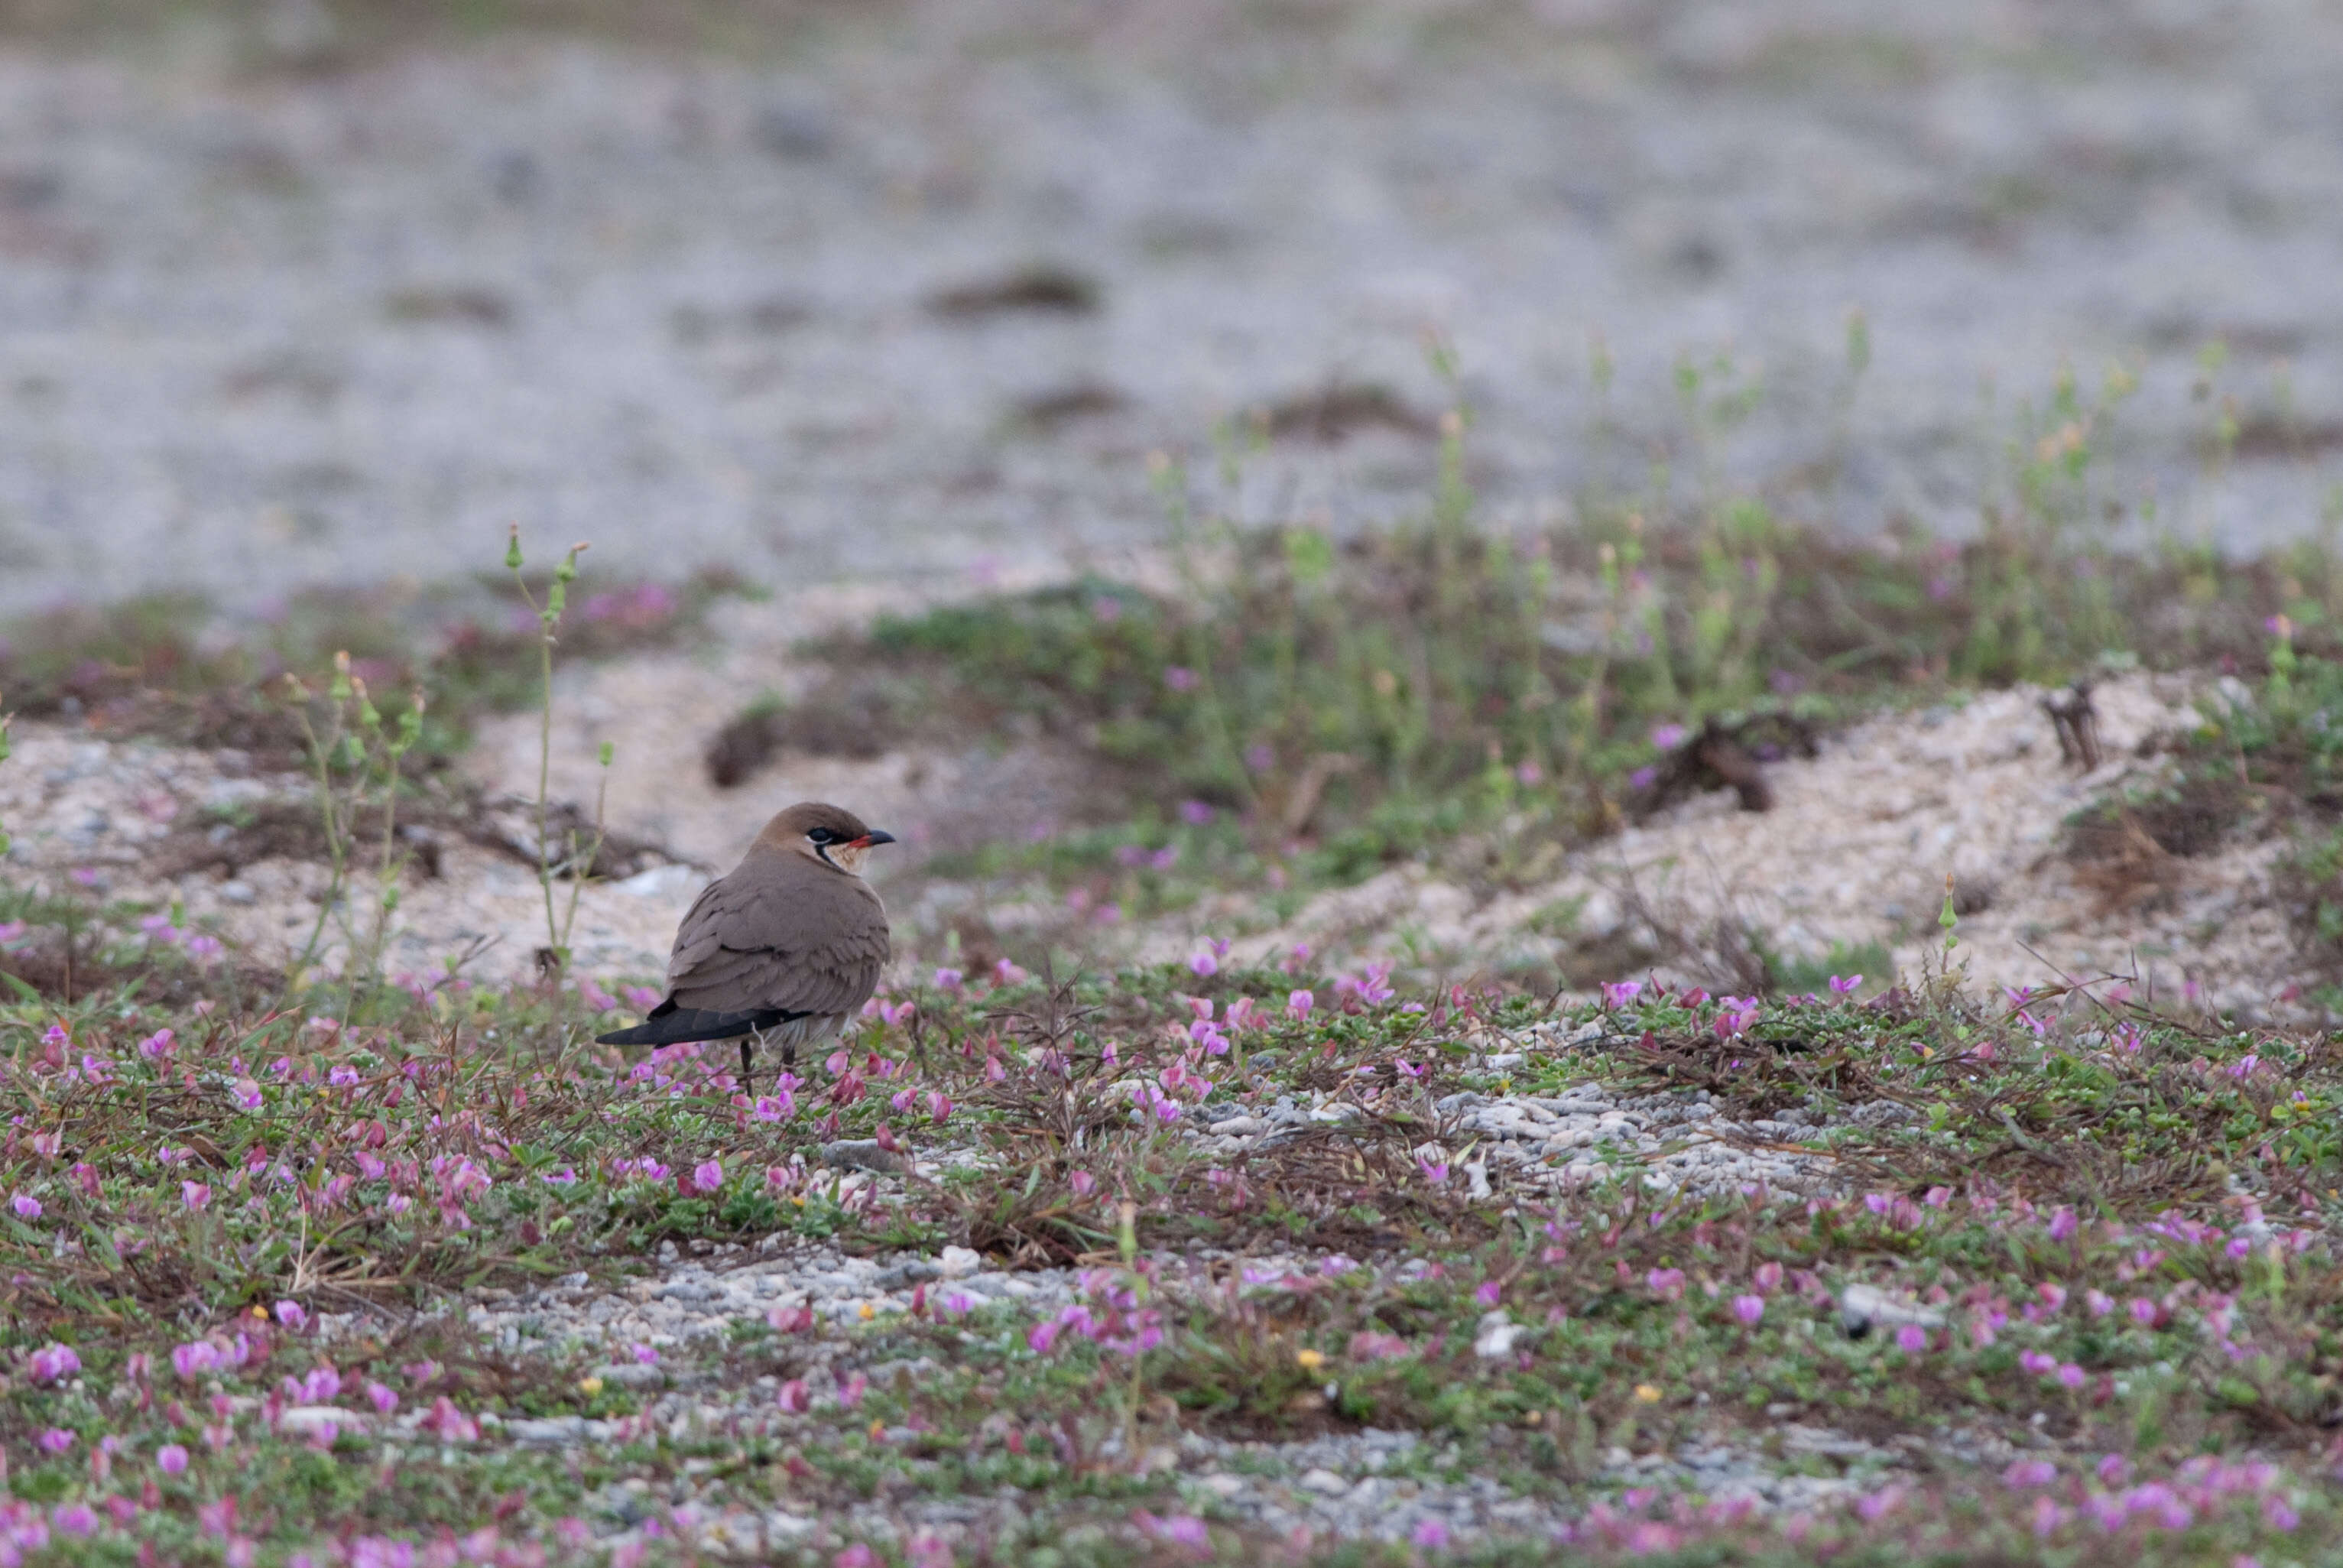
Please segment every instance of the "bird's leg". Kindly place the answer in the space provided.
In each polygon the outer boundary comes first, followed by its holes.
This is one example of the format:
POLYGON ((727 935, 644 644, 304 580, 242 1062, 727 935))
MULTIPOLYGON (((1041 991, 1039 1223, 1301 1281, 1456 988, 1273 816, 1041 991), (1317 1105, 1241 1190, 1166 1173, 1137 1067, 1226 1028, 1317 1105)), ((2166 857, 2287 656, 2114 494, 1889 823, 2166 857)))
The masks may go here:
POLYGON ((740 1045, 743 1087, 744 1092, 753 1093, 753 1055, 755 1045, 761 1040, 761 1031, 752 1028, 749 1033, 741 1038, 740 1045))

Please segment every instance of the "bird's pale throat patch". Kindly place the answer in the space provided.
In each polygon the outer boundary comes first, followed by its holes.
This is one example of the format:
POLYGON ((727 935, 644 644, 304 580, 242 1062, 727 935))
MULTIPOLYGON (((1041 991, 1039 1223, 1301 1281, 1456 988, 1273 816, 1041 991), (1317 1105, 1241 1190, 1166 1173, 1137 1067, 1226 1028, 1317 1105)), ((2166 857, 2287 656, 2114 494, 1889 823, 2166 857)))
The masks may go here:
POLYGON ((836 843, 820 847, 818 852, 827 860, 840 869, 851 874, 860 875, 862 862, 870 846, 855 843, 836 843))

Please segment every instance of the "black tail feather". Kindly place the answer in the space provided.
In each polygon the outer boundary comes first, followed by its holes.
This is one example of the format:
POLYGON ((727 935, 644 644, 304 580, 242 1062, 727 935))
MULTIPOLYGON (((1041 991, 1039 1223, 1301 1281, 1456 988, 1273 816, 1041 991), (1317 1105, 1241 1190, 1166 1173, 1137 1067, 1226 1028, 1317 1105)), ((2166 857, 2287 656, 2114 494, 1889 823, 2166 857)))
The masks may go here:
POLYGON ((655 1012, 640 1025, 597 1036, 598 1043, 622 1045, 657 1045, 742 1038, 752 1036, 758 1031, 775 1028, 805 1014, 772 1009, 735 1011, 718 1011, 700 1009, 675 1008, 655 1012))

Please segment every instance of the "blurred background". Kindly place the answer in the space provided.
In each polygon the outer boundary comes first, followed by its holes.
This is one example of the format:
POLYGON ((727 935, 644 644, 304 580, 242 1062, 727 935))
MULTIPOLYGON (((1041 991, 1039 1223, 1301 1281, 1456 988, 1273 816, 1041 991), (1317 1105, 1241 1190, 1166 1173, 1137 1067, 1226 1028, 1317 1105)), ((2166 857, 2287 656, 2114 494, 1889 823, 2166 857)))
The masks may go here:
POLYGON ((544 542, 592 539, 597 569, 671 580, 713 565, 761 583, 990 579, 1116 565, 1162 529, 1148 454, 1245 454, 1232 515, 1353 528, 1422 505, 1439 459, 1439 417, 1470 407, 1466 474, 1490 522, 1550 526, 1589 492, 1711 464, 1806 523, 1969 531, 2013 439, 2055 439, 2061 371, 2120 394, 2093 418, 2092 446, 2127 458, 2107 516, 2246 551, 2333 526, 2327 460, 2343 431, 2343 7, 2313 0, 0 0, 0 614, 183 588, 246 609, 310 584, 448 579, 496 566, 508 524, 544 542))

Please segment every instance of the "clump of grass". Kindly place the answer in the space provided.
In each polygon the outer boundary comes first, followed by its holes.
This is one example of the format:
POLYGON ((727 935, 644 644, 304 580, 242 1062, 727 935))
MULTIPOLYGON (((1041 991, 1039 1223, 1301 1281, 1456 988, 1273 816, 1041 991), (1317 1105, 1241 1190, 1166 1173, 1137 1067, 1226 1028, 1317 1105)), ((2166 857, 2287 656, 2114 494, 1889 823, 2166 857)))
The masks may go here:
MULTIPOLYGON (((102 731, 149 734, 204 747, 229 747, 301 762, 307 756, 298 721, 277 698, 285 675, 311 678, 341 653, 377 693, 430 692, 432 709, 417 742, 423 760, 458 751, 481 715, 528 707, 538 699, 541 626, 534 610, 499 608, 478 586, 457 584, 428 590, 317 588, 301 591, 256 616, 226 619, 193 595, 154 595, 102 608, 66 606, 0 627, 0 683, 25 718, 71 719, 102 731)), ((679 587, 647 581, 586 594, 565 620, 562 647, 573 657, 598 658, 669 644, 699 626, 710 605, 744 589, 735 577, 719 570, 699 574, 679 587)), ((526 586, 541 597, 551 579, 528 578, 526 586)))
MULTIPOLYGON (((2173 544, 2121 544, 2143 522, 2118 503, 2100 450, 2130 387, 2118 376, 2094 397, 2066 377, 2041 407, 2022 409, 1974 538, 1937 540, 1907 527, 1872 539, 1847 538, 1775 499, 1724 488, 1708 457, 1756 392, 1723 363, 1685 366, 1680 377, 1694 483, 1658 472, 1641 496, 1586 496, 1564 523, 1508 531, 1480 517, 1464 478, 1465 411, 1442 421, 1440 475, 1423 511, 1391 527, 1337 535, 1307 519, 1256 525, 1196 508, 1201 484, 1169 458, 1158 463, 1176 592, 1101 578, 883 619, 814 648, 838 672, 797 714, 765 707, 741 721, 761 746, 826 744, 799 717, 850 710, 901 735, 949 730, 1012 745, 1038 734, 1090 758, 1122 842, 1157 848, 1166 835, 1219 816, 1236 824, 1252 870, 1339 881, 1492 829, 1509 848, 1493 867, 1502 880, 1536 859, 1538 847, 1601 831, 1648 806, 1652 785, 1695 736, 1737 737, 1768 716, 1800 734, 1856 709, 1967 685, 2065 680, 2107 663, 2264 668, 2267 619, 2283 613, 2324 648, 2343 578, 2315 546, 2247 562, 2173 544)), ((1752 769, 1771 754, 1753 740, 1752 769)))

